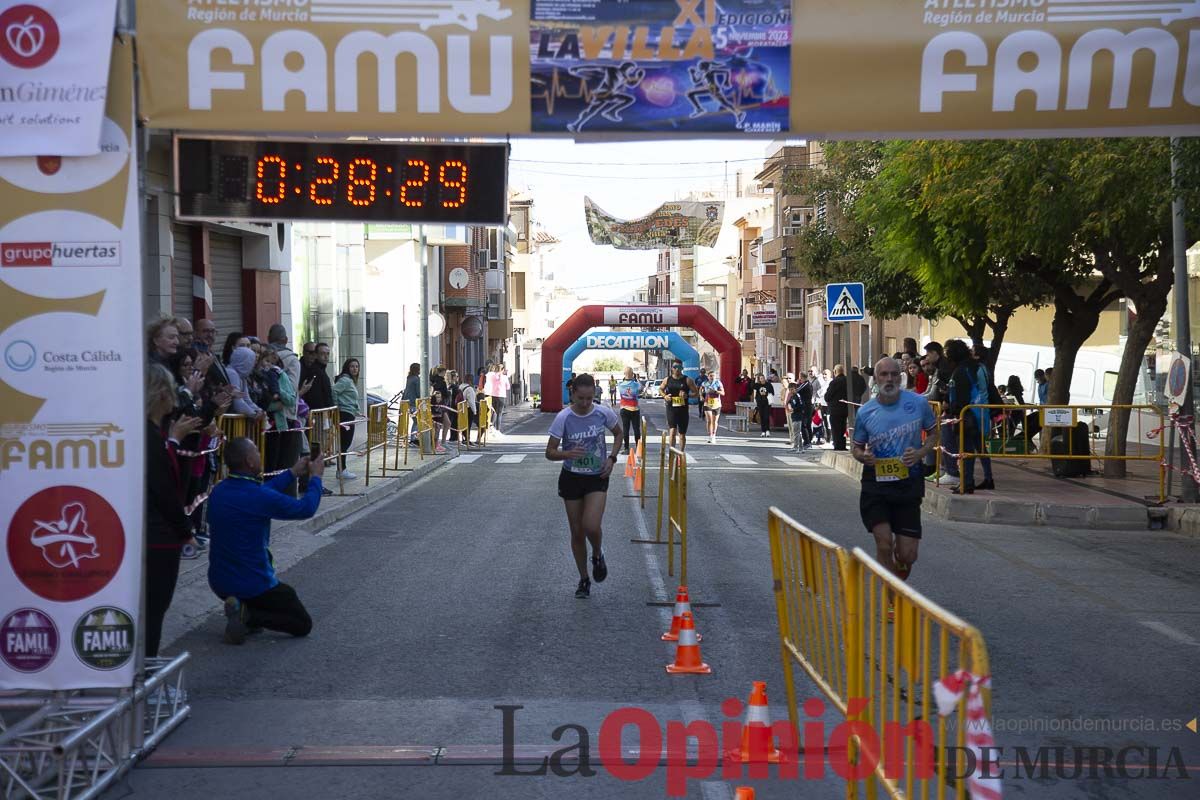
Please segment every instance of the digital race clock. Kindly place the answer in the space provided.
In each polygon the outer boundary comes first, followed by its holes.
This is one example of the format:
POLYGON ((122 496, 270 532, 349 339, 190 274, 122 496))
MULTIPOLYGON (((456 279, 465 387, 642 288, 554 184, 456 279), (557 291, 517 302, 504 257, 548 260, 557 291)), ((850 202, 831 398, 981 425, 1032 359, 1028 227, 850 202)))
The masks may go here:
POLYGON ((176 216, 184 220, 396 222, 501 225, 507 224, 507 144, 423 144, 311 141, 270 141, 254 139, 178 136, 175 140, 176 216))

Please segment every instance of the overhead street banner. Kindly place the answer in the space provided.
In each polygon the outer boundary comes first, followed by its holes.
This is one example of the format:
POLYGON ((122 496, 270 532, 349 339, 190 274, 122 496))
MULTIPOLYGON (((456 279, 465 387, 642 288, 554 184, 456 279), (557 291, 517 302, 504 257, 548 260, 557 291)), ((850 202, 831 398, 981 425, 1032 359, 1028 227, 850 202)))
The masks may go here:
POLYGON ((665 248, 714 247, 719 234, 724 210, 724 202, 698 202, 688 201, 665 203, 647 216, 631 220, 618 219, 599 208, 590 198, 585 197, 585 216, 591 241, 598 245, 609 245, 622 250, 651 250, 665 248))
POLYGON ((822 138, 1027 136, 1038 135, 1200 134, 1200 0, 794 0, 788 4, 727 0, 323 0, 137 0, 143 112, 153 128, 231 132, 490 135, 728 134, 822 138))
POLYGON ((530 97, 534 132, 560 132, 777 133, 789 130, 791 11, 787 4, 745 0, 700 3, 687 0, 638 0, 622 3, 605 0, 532 0, 530 97))
POLYGON ((0 337, 0 689, 64 689, 132 686, 136 664, 143 568, 144 465, 146 418, 142 405, 143 357, 139 215, 133 99, 133 43, 129 40, 113 49, 99 156, 0 158, 0 337))
POLYGON ((137 0, 137 16, 143 111, 154 127, 193 130, 406 134, 423 133, 462 134, 529 132, 528 65, 529 0, 226 0, 137 0))
POLYGON ((116 0, 34 0, 0 0, 0 156, 79 156, 99 154, 111 52, 110 35, 115 23, 116 0))

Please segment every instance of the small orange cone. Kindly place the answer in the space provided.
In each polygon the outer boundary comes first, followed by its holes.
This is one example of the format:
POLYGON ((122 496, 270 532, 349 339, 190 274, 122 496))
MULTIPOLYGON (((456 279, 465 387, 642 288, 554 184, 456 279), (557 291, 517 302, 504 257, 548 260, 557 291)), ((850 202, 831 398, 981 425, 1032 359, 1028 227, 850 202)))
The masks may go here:
POLYGON ((645 470, 644 453, 644 440, 639 440, 634 449, 635 457, 634 484, 635 491, 641 492, 644 485, 645 470))
MULTIPOLYGON (((669 631, 661 636, 662 641, 678 641, 681 621, 683 613, 691 613, 690 602, 688 594, 688 590, 686 586, 680 586, 677 590, 677 594, 671 623, 671 627, 669 631)), ((702 641, 702 636, 697 633, 697 641, 702 641)))
POLYGON ((675 663, 666 665, 666 671, 671 674, 711 674, 712 670, 710 666, 702 661, 698 640, 691 612, 684 612, 681 619, 675 663))
POLYGON ((725 757, 735 762, 750 763, 779 763, 781 753, 774 745, 765 682, 754 680, 749 701, 746 721, 743 727, 740 748, 735 745, 726 752, 725 757))
POLYGON ((634 450, 628 451, 624 475, 626 477, 633 477, 635 473, 635 459, 634 450))
POLYGON ((755 790, 751 787, 736 787, 734 800, 755 800, 755 790))

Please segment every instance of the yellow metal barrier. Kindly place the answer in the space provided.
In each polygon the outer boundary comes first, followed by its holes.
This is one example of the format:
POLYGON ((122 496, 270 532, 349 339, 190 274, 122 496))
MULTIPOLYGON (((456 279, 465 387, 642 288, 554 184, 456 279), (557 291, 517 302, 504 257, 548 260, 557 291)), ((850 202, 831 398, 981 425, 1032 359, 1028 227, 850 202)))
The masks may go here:
POLYGON ((667 493, 667 467, 668 453, 667 434, 664 430, 661 438, 658 489, 658 510, 655 542, 662 543, 664 497, 667 493))
POLYGON ((455 429, 458 435, 458 446, 460 453, 467 448, 470 430, 469 419, 469 404, 464 400, 457 405, 456 410, 456 425, 455 429))
POLYGON ((480 446, 486 445, 493 412, 490 397, 483 397, 478 401, 479 407, 479 416, 480 446))
POLYGON ((265 432, 264 425, 256 418, 238 414, 223 414, 218 421, 218 427, 223 440, 218 456, 219 466, 218 479, 223 479, 226 475, 223 457, 224 443, 236 438, 248 438, 252 440, 265 459, 265 432))
MULTIPOLYGON (((959 458, 1036 459, 1158 462, 1160 502, 1165 501, 1166 462, 1164 437, 1160 434, 1154 436, 1156 443, 1148 452, 1143 452, 1149 433, 1141 429, 1143 414, 1155 421, 1155 431, 1165 431, 1166 414, 1152 405, 1046 405, 980 404, 965 406, 958 418, 959 458), (1111 414, 1118 410, 1130 410, 1131 423, 1137 418, 1137 455, 1112 455, 1105 453, 1090 452, 1086 455, 1051 454, 1045 446, 1035 449, 1031 446, 1029 418, 1031 414, 1037 413, 1042 442, 1048 441, 1045 430, 1055 428, 1073 428, 1081 415, 1092 416, 1105 413, 1111 414), (965 452, 967 437, 965 421, 967 414, 982 411, 986 418, 980 431, 979 452, 965 452), (1021 435, 1019 439, 1010 437, 1012 416, 1015 412, 1019 416, 1021 435), (998 425, 992 420, 995 412, 1004 412, 998 425), (991 435, 998 430, 999 437, 991 435)), ((1127 452, 1131 443, 1125 442, 1127 452)))
POLYGON ((850 570, 850 554, 844 549, 792 519, 773 506, 769 511, 768 524, 775 597, 787 694, 789 718, 796 730, 800 730, 793 666, 797 663, 838 709, 844 715, 848 710, 849 693, 846 657, 848 631, 853 629, 847 614, 845 581, 850 570))
POLYGON ((887 797, 897 800, 967 798, 966 732, 983 733, 982 724, 990 719, 990 670, 985 642, 979 631, 915 591, 857 547, 851 553, 771 507, 768 520, 775 599, 790 722, 800 730, 794 669, 798 664, 834 706, 849 720, 861 723, 843 755, 830 751, 830 757, 846 757, 850 773, 864 775, 863 780, 847 782, 847 799, 887 797), (956 675, 977 683, 984 720, 968 719, 969 691, 964 691, 950 715, 940 716, 934 693, 938 680, 956 675))
MULTIPOLYGON (((966 692, 951 716, 940 717, 933 691, 938 680, 961 670, 980 680, 984 716, 990 721, 990 669, 985 641, 978 630, 915 591, 859 548, 852 552, 852 578, 846 582, 849 629, 847 656, 849 697, 866 699, 864 707, 850 718, 866 723, 874 730, 874 775, 861 782, 849 782, 847 798, 858 798, 860 788, 870 800, 876 797, 880 788, 889 798, 945 798, 950 776, 963 776, 967 729, 980 732, 980 721, 968 719, 966 692), (943 757, 952 751, 955 763, 946 765, 943 757), (889 622, 889 609, 894 610, 894 622, 889 622), (897 734, 904 734, 897 751, 897 734), (920 738, 925 742, 918 752, 920 738)), ((961 800, 967 796, 967 780, 954 777, 950 795, 961 800)), ((850 752, 851 764, 862 754, 850 752)))
POLYGON ((309 433, 310 443, 318 445, 320 450, 322 460, 326 464, 333 462, 336 468, 340 454, 340 436, 339 432, 340 418, 338 409, 334 407, 311 410, 309 414, 309 433))
POLYGON ((380 477, 388 477, 386 464, 388 443, 387 432, 387 427, 389 420, 387 402, 367 406, 367 434, 365 454, 365 483, 369 486, 372 475, 371 455, 374 450, 383 449, 382 458, 380 464, 381 473, 380 477))
POLYGON ((407 467, 410 433, 410 419, 411 409, 408 401, 401 401, 397 409, 396 430, 393 458, 393 470, 399 470, 399 461, 401 449, 403 447, 404 463, 407 467))
MULTIPOLYGON (((423 460, 426 454, 426 434, 429 434, 429 442, 433 444, 433 435, 434 429, 431 400, 427 398, 417 400, 417 422, 420 456, 423 460)), ((436 444, 432 445, 436 450, 436 444)))
POLYGON ((687 563, 687 534, 688 530, 687 511, 687 469, 686 454, 682 450, 672 447, 669 452, 669 491, 668 514, 668 576, 674 576, 674 540, 678 532, 681 550, 680 557, 680 585, 688 586, 687 563))

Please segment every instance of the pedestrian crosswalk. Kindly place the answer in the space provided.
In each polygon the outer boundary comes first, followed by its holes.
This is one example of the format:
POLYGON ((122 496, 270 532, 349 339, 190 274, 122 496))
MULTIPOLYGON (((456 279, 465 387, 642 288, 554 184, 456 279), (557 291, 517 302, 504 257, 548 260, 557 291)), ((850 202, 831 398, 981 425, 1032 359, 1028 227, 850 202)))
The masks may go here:
MULTIPOLYGON (((697 455, 687 451, 686 458, 689 469, 709 470, 770 469, 783 471, 792 470, 818 470, 822 468, 816 458, 797 455, 784 456, 759 453, 752 455, 707 452, 697 455)), ((483 464, 540 466, 551 464, 543 459, 540 453, 514 452, 468 453, 453 457, 449 463, 455 465, 483 464)), ((651 469, 657 469, 658 456, 653 453, 648 456, 651 469)), ((623 456, 617 468, 623 471, 625 461, 623 456)))

